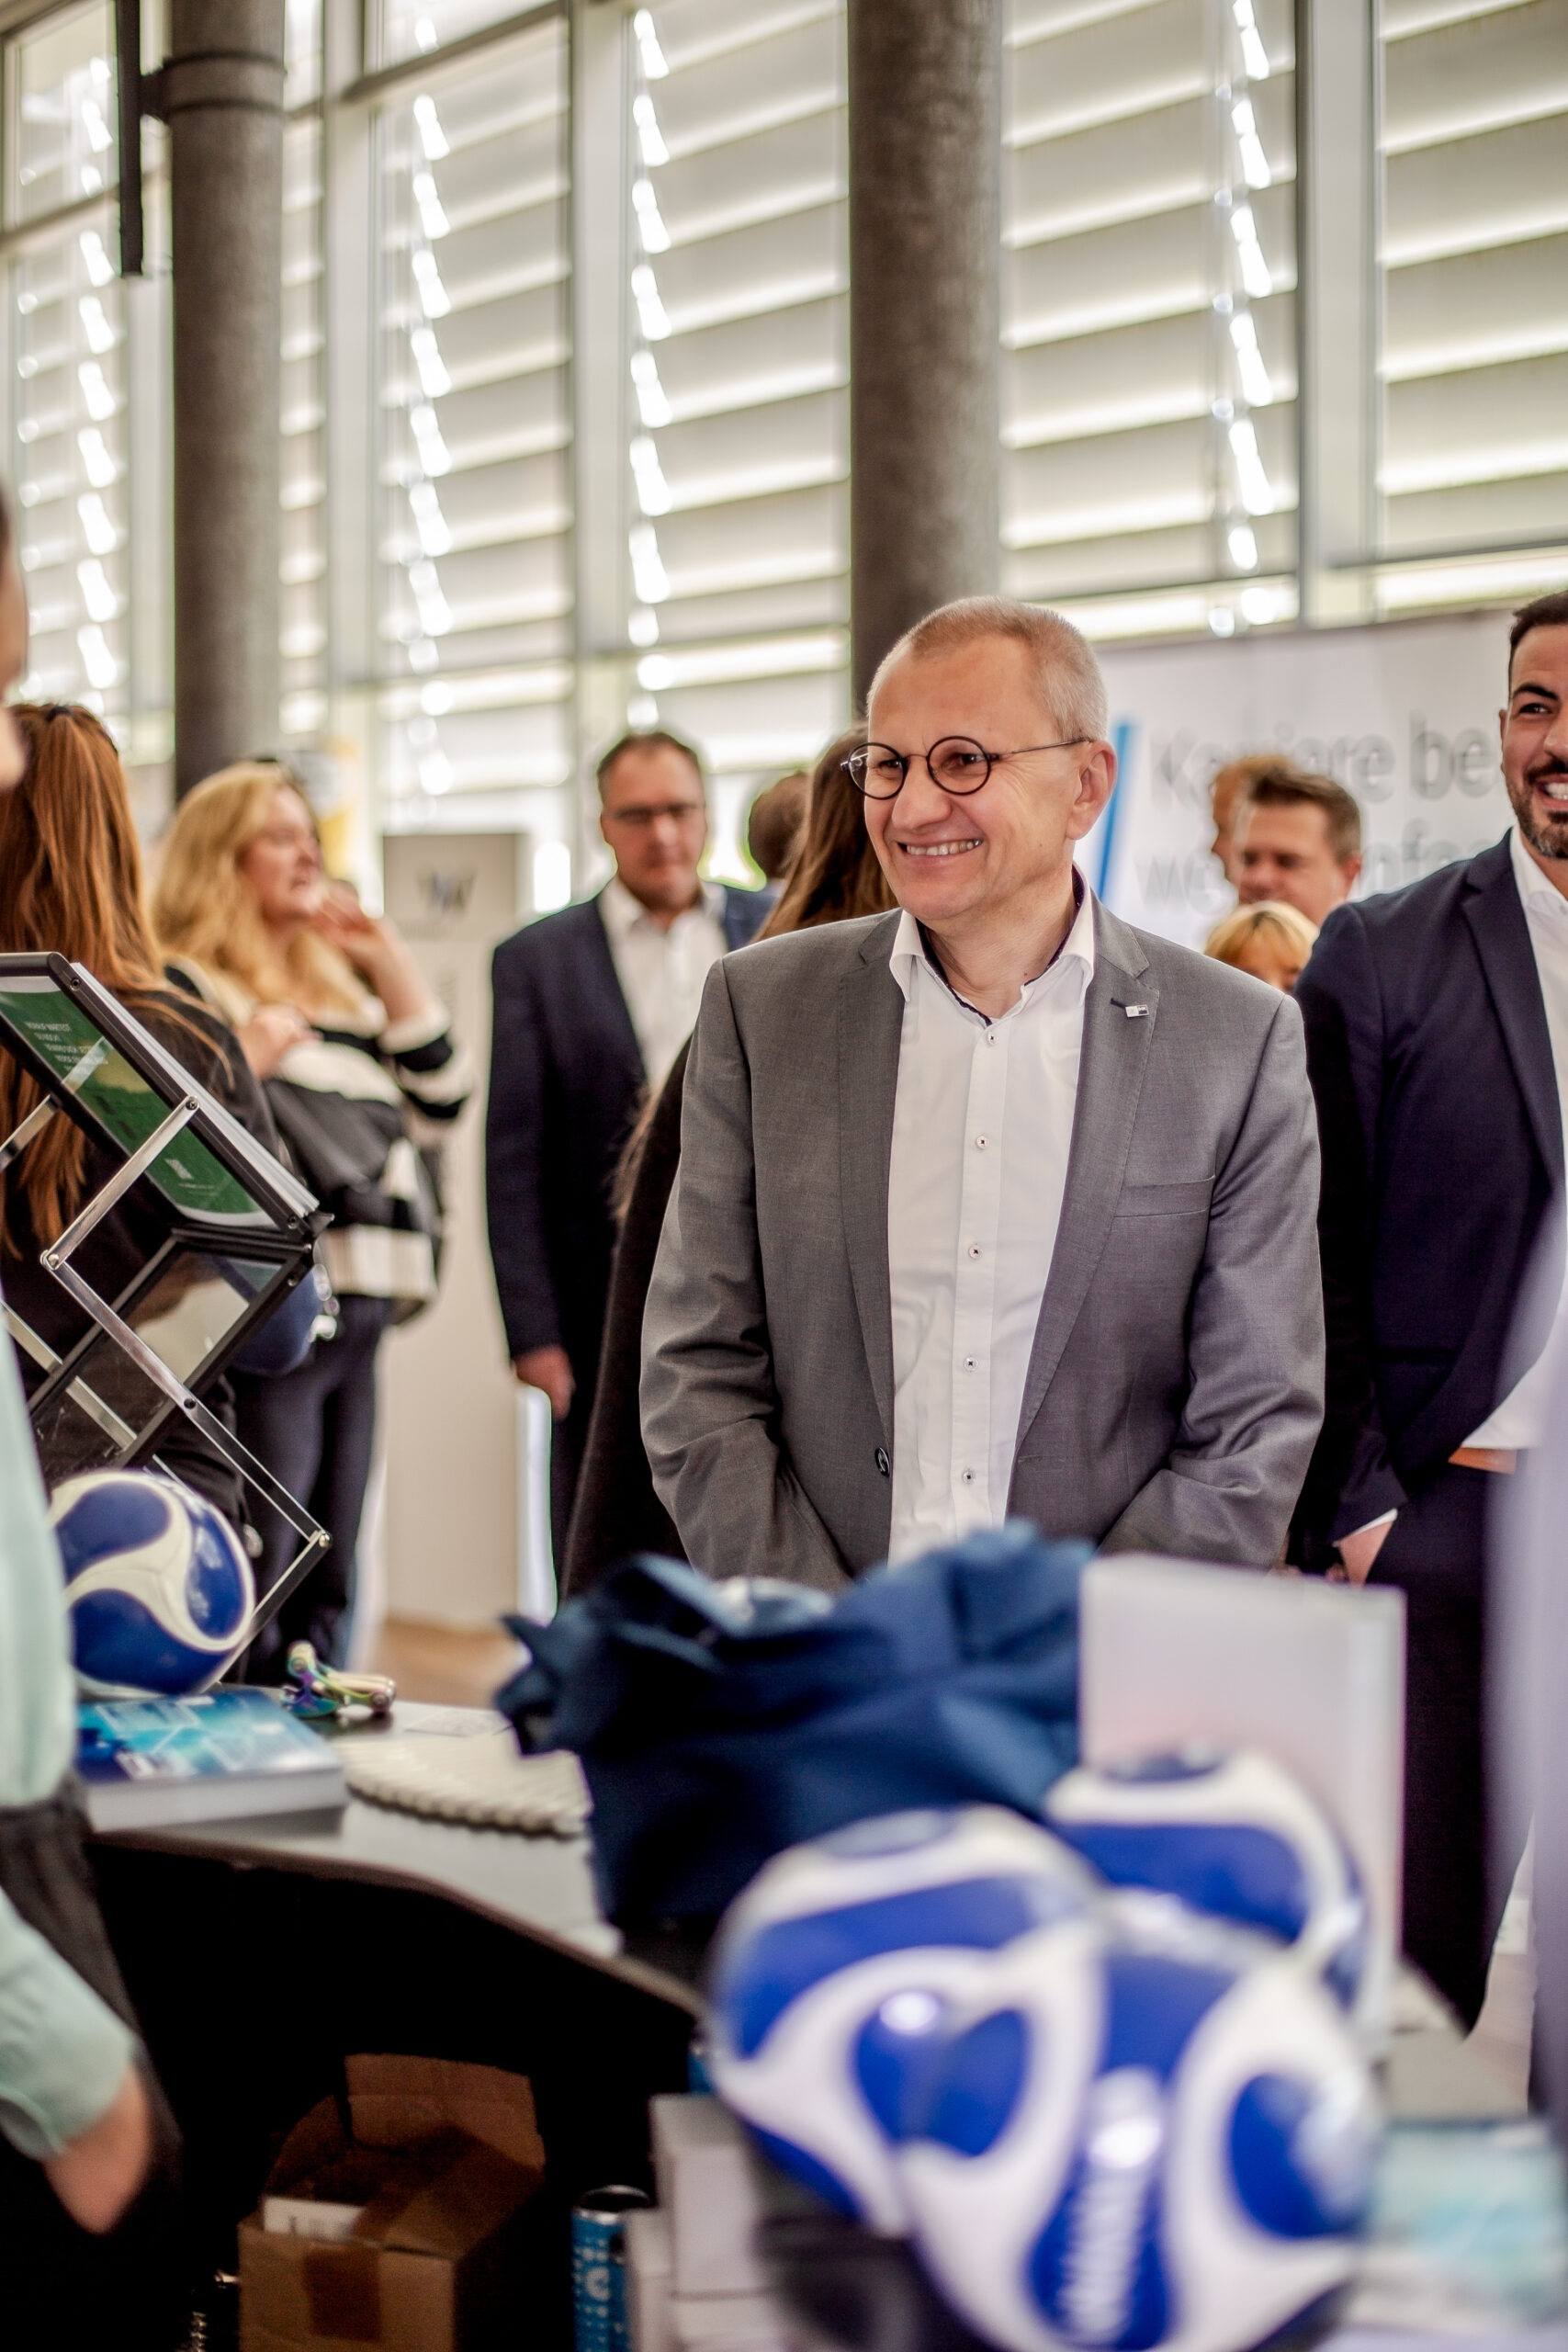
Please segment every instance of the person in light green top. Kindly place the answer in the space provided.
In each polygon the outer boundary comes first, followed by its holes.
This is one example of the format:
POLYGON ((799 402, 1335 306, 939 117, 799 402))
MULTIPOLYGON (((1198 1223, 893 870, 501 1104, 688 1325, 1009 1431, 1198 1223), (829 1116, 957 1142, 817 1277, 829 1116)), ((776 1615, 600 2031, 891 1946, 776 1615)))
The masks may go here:
MULTIPOLYGON (((0 2131, 23 2154, 44 2162, 57 2194, 85 2227, 107 2227, 138 2185, 146 2161, 147 2120, 131 2035, 120 2019, 0 1893, 0 2131)), ((0 1334, 0 1809, 26 1807, 51 1799, 68 1770, 73 1751, 74 1700, 68 1654, 62 1579, 11 1344, 0 1334)))
MULTIPOLYGON (((176 2341, 182 2290, 173 2214, 173 2119, 141 2059, 123 1984, 106 1934, 83 1849, 83 1820, 70 1783, 75 1719, 62 1579, 12 1342, 0 1324, 0 2300, 7 2336, 31 2317, 40 2324, 28 2340, 164 2347, 176 2341)), ((7 510, 0 496, 0 699, 27 665, 28 620, 7 510)), ((24 772, 26 751, 18 728, 0 700, 0 794, 13 789, 24 772)))

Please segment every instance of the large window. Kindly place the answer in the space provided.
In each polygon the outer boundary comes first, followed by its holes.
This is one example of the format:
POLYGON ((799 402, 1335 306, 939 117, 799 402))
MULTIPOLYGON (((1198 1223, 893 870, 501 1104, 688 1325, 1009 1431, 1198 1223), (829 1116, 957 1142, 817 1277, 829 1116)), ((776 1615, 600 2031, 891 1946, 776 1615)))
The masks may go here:
POLYGON ((567 115, 569 40, 558 18, 477 57, 401 80, 378 119, 379 247, 378 598, 384 677, 382 785, 399 823, 475 820, 474 795, 491 796, 478 821, 512 821, 548 842, 570 835, 564 790, 573 773, 567 115))
MULTIPOLYGON (((590 754, 627 720, 690 733, 716 770, 715 868, 741 875, 740 822, 755 785, 813 754, 848 712, 848 366, 844 0, 286 0, 279 743, 299 752, 352 750, 382 828, 514 828, 534 837, 536 904, 588 879, 590 754)), ((1247 630, 1294 623, 1304 541, 1313 617, 1327 616, 1324 578, 1369 615, 1511 598, 1568 571, 1568 0, 1006 0, 999 577, 1011 593, 1062 604, 1102 639, 1247 630), (1326 547, 1323 481, 1354 424, 1350 523, 1326 547), (1371 78, 1364 110, 1323 75, 1325 26, 1371 78), (1362 341, 1337 375, 1324 318, 1350 319, 1362 341), (1307 141, 1301 211, 1306 286, 1297 287, 1297 129, 1307 141), (1306 451, 1307 518, 1298 534, 1298 449, 1306 451), (1294 28, 1308 27, 1298 108, 1294 28), (1337 251, 1326 219, 1361 242, 1337 251)), ((113 9, 102 0, 5 11, 3 426, 34 620, 32 692, 90 699, 142 767, 167 762, 171 728, 168 237, 161 129, 147 124, 148 276, 118 279, 113 9)))
POLYGON ((127 291, 117 277, 117 224, 111 203, 92 201, 115 183, 111 10, 96 5, 60 13, 16 40, 7 49, 8 112, 14 132, 6 179, 7 226, 30 232, 14 242, 7 269, 13 473, 19 516, 19 547, 32 615, 30 695, 49 700, 86 699, 100 712, 122 717, 128 707, 130 664, 127 606, 130 532, 127 291))
POLYGON ((1384 582, 1382 602, 1389 606, 1479 594, 1516 594, 1562 581, 1568 554, 1568 12, 1564 0, 1382 0, 1380 11, 1381 136, 1382 442, 1379 472, 1382 553, 1408 561, 1384 582))
POLYGON ((1004 582, 1014 594, 1066 605, 1102 635, 1270 623, 1294 615, 1295 447, 1293 55, 1289 0, 1012 0, 1005 71, 1003 509, 1004 582))
POLYGON ((637 656, 631 716, 677 728, 701 743, 717 777, 715 865, 739 874, 737 826, 749 788, 768 775, 814 757, 846 709, 847 355, 843 17, 839 0, 669 0, 633 17, 629 136, 631 259, 628 267, 628 638, 637 656))

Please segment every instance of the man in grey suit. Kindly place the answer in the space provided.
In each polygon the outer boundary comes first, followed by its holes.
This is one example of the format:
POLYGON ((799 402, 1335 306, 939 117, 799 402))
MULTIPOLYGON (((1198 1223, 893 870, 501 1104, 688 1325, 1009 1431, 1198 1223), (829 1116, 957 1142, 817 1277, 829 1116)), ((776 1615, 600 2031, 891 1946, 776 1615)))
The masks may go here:
POLYGON ((848 763, 872 840, 903 911, 781 937, 727 956, 709 974, 687 1074, 680 1172, 664 1228, 644 1323, 643 1430, 656 1483, 693 1561, 712 1575, 770 1575, 831 1590, 886 1555, 898 1559, 1016 1514, 1100 1544, 1263 1567, 1277 1556, 1321 1419, 1323 1336, 1315 1225, 1319 1161, 1299 1013, 1291 1000, 1227 967, 1129 928, 1097 903, 1072 863, 1115 782, 1102 680, 1089 646, 1060 616, 993 598, 944 606, 900 640, 873 681, 866 748, 848 763))

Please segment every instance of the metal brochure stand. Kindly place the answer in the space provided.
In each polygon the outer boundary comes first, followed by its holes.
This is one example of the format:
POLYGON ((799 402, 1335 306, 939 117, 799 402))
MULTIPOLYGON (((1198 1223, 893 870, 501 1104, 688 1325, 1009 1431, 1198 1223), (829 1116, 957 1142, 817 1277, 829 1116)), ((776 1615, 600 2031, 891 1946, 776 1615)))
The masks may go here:
POLYGON ((0 1175, 59 1113, 68 1116, 116 1167, 40 1261, 89 1319, 88 1329, 62 1358, 7 1305, 4 1318, 15 1342, 43 1373, 28 1406, 47 1484, 91 1468, 155 1463, 159 1442, 180 1422, 193 1426, 302 1540, 284 1576, 258 1598, 243 1642, 247 1647, 302 1581, 330 1542, 326 1532, 202 1402, 202 1396, 310 1271, 314 1240, 328 1220, 311 1195, 86 970, 58 955, 0 955, 0 1045, 38 1081, 44 1098, 0 1146, 0 1175), (141 1271, 114 1300, 102 1296, 74 1261, 96 1227, 131 1189, 164 1235, 141 1271))

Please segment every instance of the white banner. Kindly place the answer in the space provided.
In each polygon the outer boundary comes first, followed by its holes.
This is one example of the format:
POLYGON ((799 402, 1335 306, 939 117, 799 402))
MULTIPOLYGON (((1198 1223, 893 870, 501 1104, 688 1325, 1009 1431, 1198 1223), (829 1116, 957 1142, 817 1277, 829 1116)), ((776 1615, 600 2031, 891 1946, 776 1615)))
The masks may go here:
POLYGON ((1210 852, 1209 782, 1217 768, 1240 753, 1279 749, 1305 767, 1333 775, 1355 796, 1362 811, 1367 859, 1357 896, 1395 889, 1501 838, 1510 819, 1498 761, 1497 711, 1506 698, 1507 617, 1486 615, 1101 651, 1122 775, 1108 812, 1080 852, 1079 863, 1115 912, 1154 933, 1196 947, 1235 899, 1210 852))

